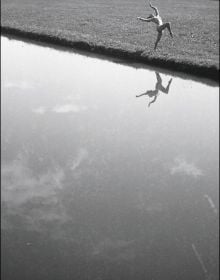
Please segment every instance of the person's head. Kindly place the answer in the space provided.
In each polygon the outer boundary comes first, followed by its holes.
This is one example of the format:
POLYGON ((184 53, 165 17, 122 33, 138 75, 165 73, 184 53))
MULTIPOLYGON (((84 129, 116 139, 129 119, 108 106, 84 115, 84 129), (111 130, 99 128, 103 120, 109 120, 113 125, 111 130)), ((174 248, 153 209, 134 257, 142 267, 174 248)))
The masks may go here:
POLYGON ((146 18, 150 18, 155 17, 153 16, 155 15, 151 14, 146 18))

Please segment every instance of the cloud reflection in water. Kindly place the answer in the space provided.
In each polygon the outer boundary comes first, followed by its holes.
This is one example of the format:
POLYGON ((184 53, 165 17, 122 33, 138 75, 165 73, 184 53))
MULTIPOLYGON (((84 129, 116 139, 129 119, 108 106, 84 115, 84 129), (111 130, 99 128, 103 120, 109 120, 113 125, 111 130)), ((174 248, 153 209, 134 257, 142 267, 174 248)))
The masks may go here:
POLYGON ((191 176, 195 178, 197 178, 203 175, 203 174, 202 170, 197 167, 193 162, 187 162, 186 159, 177 157, 174 161, 174 163, 172 167, 170 169, 170 173, 171 175, 180 174, 191 176))

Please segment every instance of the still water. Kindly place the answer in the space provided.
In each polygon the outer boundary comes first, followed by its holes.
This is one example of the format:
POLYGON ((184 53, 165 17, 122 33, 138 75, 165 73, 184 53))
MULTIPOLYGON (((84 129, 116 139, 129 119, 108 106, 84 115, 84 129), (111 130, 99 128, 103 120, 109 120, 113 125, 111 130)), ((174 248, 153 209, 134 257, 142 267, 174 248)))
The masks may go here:
POLYGON ((2 37, 1 115, 1 192, 2 280, 9 280, 149 280, 218 280, 218 179, 218 131, 219 94, 217 86, 191 80, 155 70, 118 64, 104 60, 2 37))

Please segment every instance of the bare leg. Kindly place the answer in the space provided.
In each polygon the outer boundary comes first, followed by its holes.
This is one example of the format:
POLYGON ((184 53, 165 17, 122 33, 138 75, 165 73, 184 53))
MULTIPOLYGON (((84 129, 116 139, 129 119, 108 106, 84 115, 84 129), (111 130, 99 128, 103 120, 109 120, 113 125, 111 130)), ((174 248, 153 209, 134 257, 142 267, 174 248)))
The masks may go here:
POLYGON ((155 72, 157 80, 157 81, 160 85, 162 82, 162 80, 159 73, 157 72, 155 72))
POLYGON ((166 88, 166 92, 168 95, 169 90, 172 80, 172 78, 171 78, 168 83, 167 87, 166 88))
POLYGON ((167 28, 169 32, 171 37, 173 38, 173 34, 171 30, 171 24, 168 22, 169 23, 165 23, 166 27, 167 28))
POLYGON ((171 78, 168 83, 167 87, 166 88, 161 85, 159 89, 161 91, 166 94, 168 94, 171 82, 172 82, 172 78, 171 78))
POLYGON ((163 31, 159 32, 158 33, 157 39, 155 43, 154 50, 156 50, 158 44, 162 36, 162 32, 163 31))

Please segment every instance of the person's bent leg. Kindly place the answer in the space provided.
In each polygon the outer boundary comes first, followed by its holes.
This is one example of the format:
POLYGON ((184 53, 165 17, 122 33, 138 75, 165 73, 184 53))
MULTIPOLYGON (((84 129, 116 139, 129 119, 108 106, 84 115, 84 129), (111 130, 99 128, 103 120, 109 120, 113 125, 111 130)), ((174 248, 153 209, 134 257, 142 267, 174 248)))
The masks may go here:
POLYGON ((168 29, 169 32, 171 37, 173 38, 173 34, 171 30, 171 26, 170 22, 169 22, 165 24, 167 29, 168 29))
POLYGON ((162 82, 162 80, 159 73, 157 72, 155 72, 157 80, 157 81, 160 85, 162 82))
POLYGON ((172 78, 171 78, 168 83, 167 87, 165 88, 163 92, 167 94, 169 93, 169 89, 172 81, 172 78))
POLYGON ((158 44, 162 36, 162 32, 158 32, 158 34, 157 39, 155 43, 154 50, 156 50, 158 44))

